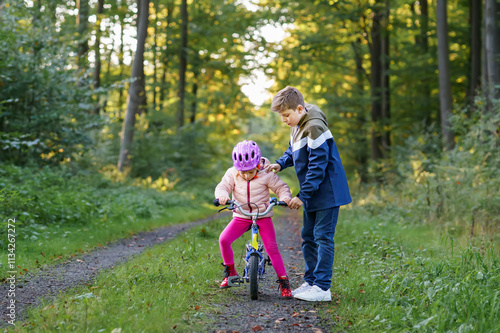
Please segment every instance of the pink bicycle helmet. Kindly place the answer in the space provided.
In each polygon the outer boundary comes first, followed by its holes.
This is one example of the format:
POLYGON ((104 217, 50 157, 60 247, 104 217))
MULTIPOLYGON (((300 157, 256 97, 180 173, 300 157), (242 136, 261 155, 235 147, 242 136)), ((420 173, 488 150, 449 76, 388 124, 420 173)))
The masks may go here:
POLYGON ((246 140, 238 143, 234 148, 232 154, 233 164, 237 171, 248 171, 253 169, 257 167, 260 162, 261 156, 261 152, 259 147, 254 141, 246 140))

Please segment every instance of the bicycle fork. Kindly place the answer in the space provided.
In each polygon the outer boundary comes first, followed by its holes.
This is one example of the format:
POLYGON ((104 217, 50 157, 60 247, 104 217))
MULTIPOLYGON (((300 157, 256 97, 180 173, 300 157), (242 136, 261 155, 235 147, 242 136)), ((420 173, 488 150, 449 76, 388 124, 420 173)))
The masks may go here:
POLYGON ((251 256, 258 256, 259 260, 258 271, 258 276, 260 280, 264 278, 266 260, 263 254, 264 249, 263 244, 259 241, 258 234, 258 227, 255 221, 253 221, 251 229, 251 238, 250 242, 246 244, 246 248, 247 252, 245 259, 245 268, 243 278, 244 281, 248 282, 250 274, 249 273, 250 263, 249 263, 251 256))

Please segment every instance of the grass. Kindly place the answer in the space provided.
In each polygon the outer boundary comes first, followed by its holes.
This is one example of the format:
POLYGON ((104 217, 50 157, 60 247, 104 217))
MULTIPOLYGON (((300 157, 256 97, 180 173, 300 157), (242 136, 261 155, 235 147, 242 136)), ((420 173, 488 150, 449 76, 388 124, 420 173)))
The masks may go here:
MULTIPOLYGON (((7 235, 9 219, 15 219, 15 270, 21 275, 36 269, 42 265, 57 263, 95 248, 142 231, 147 231, 161 226, 190 221, 204 217, 214 210, 209 205, 211 196, 208 191, 196 191, 196 195, 177 190, 164 192, 142 186, 114 182, 100 175, 78 170, 42 168, 42 169, 1 165, 0 171, 0 203, 3 209, 0 213, 0 249, 7 254, 7 235)), ((0 258, 0 278, 5 278, 10 269, 6 254, 0 258)))
POLYGON ((362 209, 345 209, 336 232, 336 253, 333 291, 336 295, 336 301, 324 315, 338 321, 341 329, 357 332, 379 331, 384 332, 496 332, 500 330, 500 264, 498 248, 489 239, 479 238, 474 239, 454 238, 445 233, 440 234, 439 229, 427 224, 403 224, 366 214, 362 209))
MULTIPOLYGON (((361 207, 342 209, 336 236, 336 257, 332 290, 335 299, 320 315, 338 323, 337 330, 353 332, 495 332, 500 330, 500 267, 497 248, 488 240, 477 238, 472 240, 453 238, 426 224, 403 224, 372 215, 361 207)), ((220 311, 218 304, 230 304, 232 295, 218 290, 218 282, 222 277, 221 260, 217 240, 228 219, 221 219, 193 228, 167 243, 155 247, 126 263, 100 274, 94 283, 62 294, 56 301, 46 302, 39 307, 31 310, 23 327, 17 326, 13 331, 109 332, 115 329, 125 332, 202 331, 206 325, 212 325, 211 315, 220 311)), ((242 248, 246 239, 240 238, 234 248, 242 248)))
MULTIPOLYGON (((222 279, 221 259, 218 244, 218 236, 228 221, 227 218, 213 221, 185 232, 171 241, 148 250, 132 260, 109 271, 101 273, 92 285, 77 288, 62 295, 54 302, 46 302, 36 309, 32 309, 22 327, 18 324, 12 331, 21 332, 29 331, 44 332, 52 332, 56 330, 64 332, 132 332, 201 331, 207 320, 207 314, 219 311, 215 305, 227 303, 228 293, 220 292, 217 281, 222 279)), ((245 240, 241 239, 234 246, 242 247, 245 240)))

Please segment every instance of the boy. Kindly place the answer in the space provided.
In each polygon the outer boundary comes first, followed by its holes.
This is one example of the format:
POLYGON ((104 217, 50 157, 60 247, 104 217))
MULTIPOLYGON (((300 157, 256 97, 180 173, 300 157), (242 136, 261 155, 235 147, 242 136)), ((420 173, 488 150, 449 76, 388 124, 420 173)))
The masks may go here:
POLYGON ((348 204, 352 201, 350 194, 344 169, 337 148, 327 124, 326 117, 322 111, 315 105, 305 104, 302 94, 295 87, 285 87, 273 99, 271 111, 279 113, 284 123, 291 127, 291 138, 288 149, 275 163, 267 167, 267 171, 277 172, 293 165, 295 169, 300 185, 300 192, 289 202, 289 208, 298 209, 303 206, 302 250, 305 262, 304 283, 291 293, 295 298, 308 301, 331 301, 331 295, 330 290, 334 257, 334 236, 340 206, 348 204))

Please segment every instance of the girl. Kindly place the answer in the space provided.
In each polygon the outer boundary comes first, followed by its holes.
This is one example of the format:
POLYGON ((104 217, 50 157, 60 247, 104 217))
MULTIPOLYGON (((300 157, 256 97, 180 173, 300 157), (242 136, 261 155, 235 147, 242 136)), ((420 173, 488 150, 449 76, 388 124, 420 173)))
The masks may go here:
MULTIPOLYGON (((289 186, 274 173, 263 172, 263 168, 270 162, 265 158, 261 158, 260 149, 256 143, 252 141, 245 140, 237 144, 233 150, 232 157, 234 167, 228 169, 215 190, 215 195, 221 205, 225 205, 231 192, 234 200, 241 204, 248 204, 246 210, 250 212, 258 207, 260 211, 265 211, 270 200, 269 189, 278 195, 279 199, 288 203, 291 199, 289 186), (256 203, 251 205, 249 203, 256 203)), ((250 218, 235 210, 231 221, 222 232, 219 239, 220 248, 225 268, 225 277, 219 288, 231 288, 232 277, 238 276, 234 264, 234 258, 231 244, 248 230, 252 222, 250 218)), ((278 277, 279 286, 283 297, 292 297, 288 278, 281 255, 277 246, 271 211, 265 216, 257 220, 262 241, 278 277)))

